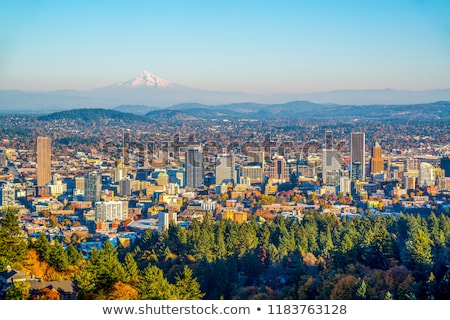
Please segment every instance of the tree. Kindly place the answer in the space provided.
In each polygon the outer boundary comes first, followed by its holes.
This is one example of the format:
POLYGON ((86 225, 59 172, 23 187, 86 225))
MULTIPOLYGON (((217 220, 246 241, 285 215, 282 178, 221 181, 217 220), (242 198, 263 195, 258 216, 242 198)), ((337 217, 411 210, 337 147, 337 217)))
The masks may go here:
POLYGON ((3 261, 2 264, 14 264, 20 262, 24 260, 27 248, 27 244, 24 236, 19 224, 19 220, 17 214, 18 210, 10 207, 3 210, 4 215, 0 222, 0 261, 3 261))
POLYGON ((14 282, 12 286, 7 289, 5 293, 5 299, 8 300, 27 300, 30 296, 29 289, 30 291, 30 283, 25 281, 16 281, 18 282, 14 282))
POLYGON ((67 247, 66 251, 68 262, 71 265, 78 266, 81 260, 82 261, 84 259, 82 254, 71 244, 67 247))
POLYGON ((410 270, 412 270, 415 275, 424 280, 428 276, 433 264, 432 250, 428 234, 419 228, 416 232, 412 232, 409 237, 406 243, 406 254, 407 252, 406 263, 410 270))
POLYGON ((36 250, 38 254, 41 261, 45 261, 48 262, 50 254, 51 248, 50 244, 45 233, 40 233, 40 234, 36 241, 32 245, 36 250))
POLYGON ((350 275, 344 275, 338 282, 333 289, 331 293, 330 298, 332 300, 349 300, 353 299, 354 296, 357 289, 357 285, 358 281, 357 280, 354 276, 350 275))
POLYGON ((127 279, 131 284, 138 282, 138 275, 139 271, 138 266, 131 253, 127 253, 125 257, 125 260, 124 267, 127 279))
POLYGON ((62 247, 59 243, 55 243, 52 247, 50 251, 49 258, 48 262, 58 271, 63 271, 68 267, 69 263, 68 258, 66 253, 62 247))
POLYGON ((185 265, 182 272, 178 273, 175 277, 176 283, 175 283, 177 298, 183 300, 199 300, 203 298, 204 294, 200 290, 200 286, 196 278, 193 278, 193 272, 189 267, 185 265))
POLYGON ((56 289, 52 288, 53 289, 47 288, 43 288, 38 291, 38 300, 61 300, 61 297, 59 293, 56 289))
POLYGON ((162 270, 155 266, 149 266, 145 268, 140 277, 137 289, 140 295, 140 299, 145 300, 168 300, 173 299, 176 295, 175 293, 176 291, 173 285, 169 283, 167 279, 165 278, 162 270))
POLYGON ((125 283, 119 281, 114 284, 107 297, 108 300, 137 300, 139 299, 139 295, 138 291, 129 284, 125 283))
POLYGON ((357 290, 356 293, 356 297, 359 299, 366 299, 367 290, 367 286, 364 280, 363 279, 360 286, 357 290))

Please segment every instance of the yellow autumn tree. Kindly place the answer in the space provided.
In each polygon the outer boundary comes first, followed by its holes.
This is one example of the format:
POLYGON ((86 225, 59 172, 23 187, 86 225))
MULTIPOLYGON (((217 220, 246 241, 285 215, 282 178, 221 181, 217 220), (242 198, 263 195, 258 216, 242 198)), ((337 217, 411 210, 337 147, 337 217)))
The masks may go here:
POLYGON ((139 296, 138 291, 135 289, 130 285, 119 281, 114 284, 107 297, 108 300, 138 300, 139 296))

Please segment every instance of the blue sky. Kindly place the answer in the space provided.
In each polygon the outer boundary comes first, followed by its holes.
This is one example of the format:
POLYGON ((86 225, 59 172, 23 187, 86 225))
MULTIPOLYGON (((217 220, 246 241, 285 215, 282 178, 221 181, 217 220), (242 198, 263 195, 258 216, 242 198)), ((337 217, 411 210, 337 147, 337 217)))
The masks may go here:
POLYGON ((320 0, 298 1, 178 1, 172 0, 128 1, 41 1, 0 1, 0 89, 44 90, 97 88, 132 78, 142 71, 147 70, 172 82, 200 89, 262 93, 295 92, 312 92, 347 89, 379 89, 386 88, 416 90, 450 88, 450 1, 384 1, 320 0))

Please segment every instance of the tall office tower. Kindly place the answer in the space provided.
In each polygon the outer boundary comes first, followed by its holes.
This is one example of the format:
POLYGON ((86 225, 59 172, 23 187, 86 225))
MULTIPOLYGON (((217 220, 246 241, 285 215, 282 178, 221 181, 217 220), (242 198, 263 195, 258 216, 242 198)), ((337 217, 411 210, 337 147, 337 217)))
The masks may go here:
POLYGON ((216 183, 218 185, 224 183, 228 184, 229 182, 233 183, 233 184, 237 182, 235 178, 236 173, 235 166, 235 160, 233 154, 218 154, 216 158, 216 165, 215 169, 216 183))
POLYGON ((442 157, 440 161, 440 168, 444 170, 445 177, 450 177, 450 158, 448 157, 442 157))
POLYGON ((351 182, 349 177, 347 176, 341 176, 340 179, 340 183, 339 188, 340 186, 340 192, 346 195, 351 193, 351 182))
POLYGON ((101 197, 102 177, 101 173, 93 171, 88 174, 84 177, 85 182, 84 199, 86 201, 96 202, 100 201, 101 197))
POLYGON ((37 186, 44 186, 51 181, 51 138, 43 136, 39 136, 37 139, 37 186))
POLYGON ((434 186, 435 184, 435 169, 430 163, 422 162, 419 167, 419 183, 418 181, 419 186, 434 186))
POLYGON ((119 181, 119 186, 120 190, 119 195, 122 196, 130 196, 132 192, 131 191, 131 181, 128 179, 123 180, 119 181))
POLYGON ((371 173, 372 175, 378 173, 380 173, 384 171, 384 161, 382 158, 382 149, 380 145, 376 142, 372 149, 371 169, 371 173))
POLYGON ((201 188, 203 184, 204 169, 203 158, 203 152, 201 146, 190 146, 187 150, 185 159, 186 163, 186 187, 192 189, 197 188, 201 188))
POLYGON ((351 135, 351 151, 350 174, 352 180, 365 180, 365 132, 353 132, 351 135))
POLYGON ((5 151, 1 149, 0 150, 0 168, 7 167, 8 165, 8 163, 5 151))
POLYGON ((286 161, 284 157, 279 155, 277 156, 276 156, 272 163, 270 167, 269 178, 273 179, 275 183, 281 183, 289 181, 289 169, 286 165, 286 161))
POLYGON ((403 188, 407 190, 414 190, 416 186, 416 177, 412 176, 407 176, 403 177, 403 188))
POLYGON ((333 177, 339 176, 339 171, 342 166, 342 161, 339 156, 338 151, 333 148, 333 140, 331 131, 326 131, 325 136, 325 148, 323 149, 322 162, 322 176, 323 182, 329 185, 334 185, 338 184, 338 180, 334 179, 328 179, 328 176, 332 175, 333 177))
POLYGON ((325 149, 331 150, 332 148, 333 150, 333 138, 332 131, 326 131, 325 136, 325 149))

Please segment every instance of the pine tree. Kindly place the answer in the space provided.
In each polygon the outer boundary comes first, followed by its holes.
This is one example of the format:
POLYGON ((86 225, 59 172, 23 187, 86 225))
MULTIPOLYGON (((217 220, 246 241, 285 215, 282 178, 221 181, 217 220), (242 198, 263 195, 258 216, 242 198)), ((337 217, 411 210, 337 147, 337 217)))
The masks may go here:
POLYGON ((140 299, 145 300, 169 300, 174 298, 175 294, 175 289, 173 285, 169 283, 167 279, 165 278, 162 270, 155 266, 148 266, 143 272, 140 277, 137 289, 140 295, 140 299))
POLYGON ((24 258, 27 248, 27 244, 24 236, 19 224, 19 220, 17 214, 18 213, 17 209, 11 208, 6 208, 3 212, 3 216, 0 222, 0 261, 2 261, 2 264, 9 264, 14 265, 15 263, 22 262, 24 258))
POLYGON ((193 272, 188 266, 184 266, 183 271, 179 273, 175 276, 176 283, 175 284, 177 294, 177 298, 183 300, 199 300, 203 298, 204 294, 200 290, 200 286, 196 278, 193 278, 193 272))
POLYGON ((131 283, 135 283, 138 281, 138 277, 139 271, 138 266, 131 253, 127 253, 125 257, 124 269, 125 269, 127 281, 131 283))
POLYGON ((41 261, 45 261, 48 262, 50 254, 51 248, 50 244, 45 233, 40 233, 40 234, 36 241, 32 245, 36 250, 38 254, 41 261))

